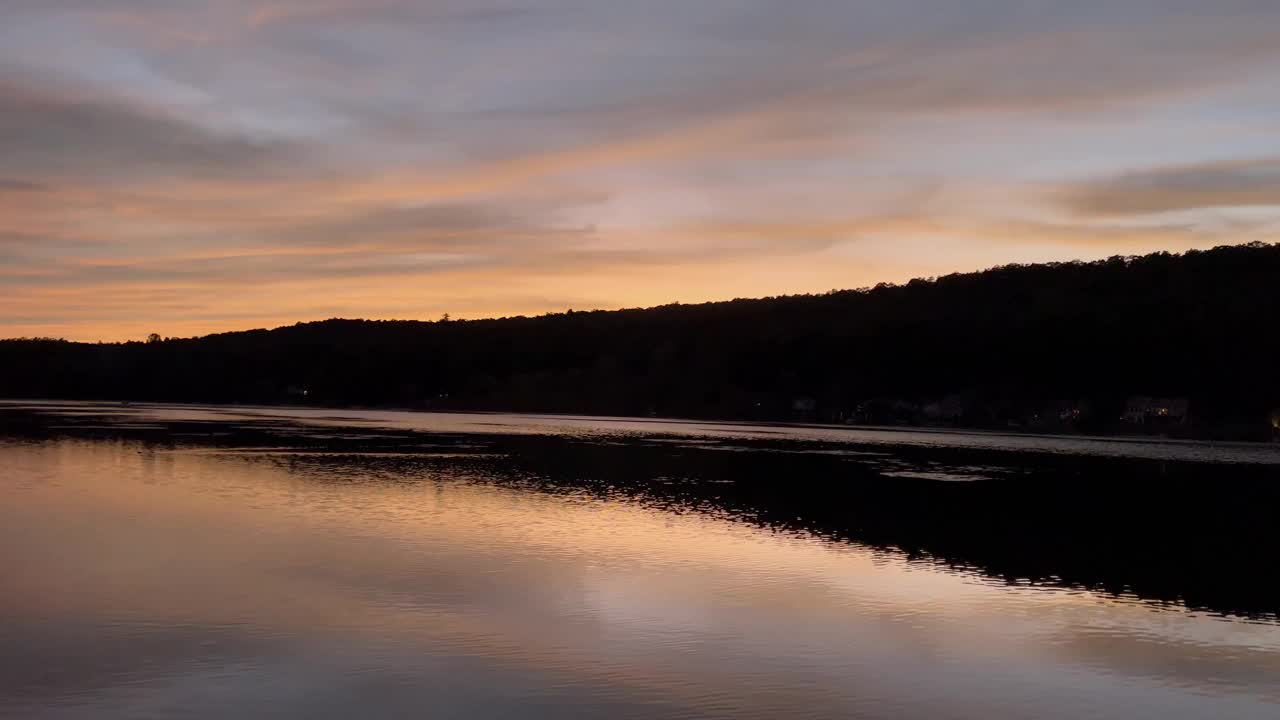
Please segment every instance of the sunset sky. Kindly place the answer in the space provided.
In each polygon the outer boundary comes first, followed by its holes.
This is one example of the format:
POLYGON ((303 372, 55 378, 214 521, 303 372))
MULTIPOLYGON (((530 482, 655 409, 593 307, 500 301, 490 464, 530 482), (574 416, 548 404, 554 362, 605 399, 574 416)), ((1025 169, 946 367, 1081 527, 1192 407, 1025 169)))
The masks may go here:
POLYGON ((1090 258, 1280 239, 1280 6, 1275 0, 442 0, 3 0, 0 4, 0 337, 40 335, 92 341, 190 335, 335 317, 470 318, 822 291, 1011 263, 1090 258))

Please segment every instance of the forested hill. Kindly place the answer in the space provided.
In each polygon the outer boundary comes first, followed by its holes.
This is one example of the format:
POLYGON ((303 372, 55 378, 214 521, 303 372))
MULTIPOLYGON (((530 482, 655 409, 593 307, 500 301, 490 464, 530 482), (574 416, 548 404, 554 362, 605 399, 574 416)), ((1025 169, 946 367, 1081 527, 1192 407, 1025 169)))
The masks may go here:
POLYGON ((1190 433, 1187 427, 1250 438, 1270 433, 1270 413, 1280 405, 1280 245, 1239 246, 1091 262, 1013 266, 871 289, 621 311, 570 312, 539 317, 440 322, 337 320, 185 339, 85 345, 60 340, 9 340, 0 342, 0 396, 435 408, 1123 430, 1118 422, 1135 397, 1151 396, 1152 424, 1163 419, 1162 432, 1190 433), (1156 417, 1155 405, 1176 403, 1173 419, 1156 417))

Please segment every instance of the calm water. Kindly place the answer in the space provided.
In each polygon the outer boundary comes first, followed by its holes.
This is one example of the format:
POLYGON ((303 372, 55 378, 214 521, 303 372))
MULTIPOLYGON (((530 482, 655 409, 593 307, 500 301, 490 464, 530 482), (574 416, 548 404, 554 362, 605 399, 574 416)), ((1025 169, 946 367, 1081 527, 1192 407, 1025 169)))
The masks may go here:
POLYGON ((1010 718, 1280 718, 1280 583, 1274 577, 1280 542, 1280 447, 570 418, 162 406, 2 403, 0 418, 0 716, 19 718, 207 717, 1010 718))

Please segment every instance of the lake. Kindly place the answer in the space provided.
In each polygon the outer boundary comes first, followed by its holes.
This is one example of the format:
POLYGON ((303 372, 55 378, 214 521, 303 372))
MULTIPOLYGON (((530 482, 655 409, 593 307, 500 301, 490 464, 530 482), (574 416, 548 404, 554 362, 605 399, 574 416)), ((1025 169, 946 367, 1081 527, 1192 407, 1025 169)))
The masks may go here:
POLYGON ((1280 526, 1280 446, 551 416, 9 401, 0 406, 0 716, 16 718, 488 718, 1280 718, 1280 526))

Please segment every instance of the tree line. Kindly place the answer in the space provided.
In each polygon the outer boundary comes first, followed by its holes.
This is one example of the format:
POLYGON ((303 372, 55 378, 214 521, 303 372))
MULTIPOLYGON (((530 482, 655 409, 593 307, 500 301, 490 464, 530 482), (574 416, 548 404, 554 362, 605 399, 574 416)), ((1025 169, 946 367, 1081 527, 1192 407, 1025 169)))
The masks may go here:
POLYGON ((1257 243, 1177 254, 1119 256, 1100 261, 1018 265, 829 293, 469 321, 330 320, 186 339, 151 337, 145 342, 83 344, 53 339, 0 340, 0 396, 225 403, 271 403, 666 416, 1073 429, 1102 432, 1124 430, 1125 403, 1138 396, 1177 398, 1189 407, 1189 421, 1161 432, 1260 438, 1272 433, 1271 415, 1280 405, 1280 245, 1257 243))

